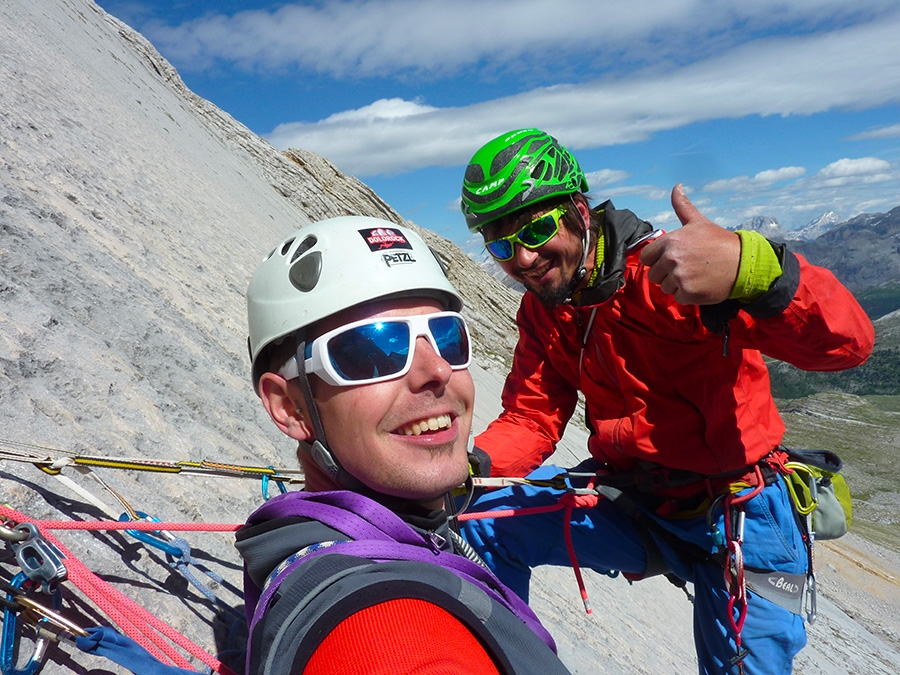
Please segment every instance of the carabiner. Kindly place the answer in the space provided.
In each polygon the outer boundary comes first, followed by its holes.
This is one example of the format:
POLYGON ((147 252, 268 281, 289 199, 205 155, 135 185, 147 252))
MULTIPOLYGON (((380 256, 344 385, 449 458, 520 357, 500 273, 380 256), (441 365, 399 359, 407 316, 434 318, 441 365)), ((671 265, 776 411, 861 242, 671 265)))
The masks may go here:
MULTIPOLYGON (((41 666, 48 647, 48 640, 43 636, 37 638, 34 643, 34 650, 23 668, 17 668, 19 640, 17 634, 18 616, 10 609, 5 607, 2 634, 0 641, 0 671, 5 675, 33 675, 41 666)), ((20 589, 29 578, 23 573, 19 573, 12 579, 11 584, 12 588, 20 589)), ((7 600, 11 602, 18 602, 19 596, 8 592, 7 600)), ((55 593, 54 598, 58 603, 59 594, 55 593)))
MULTIPOLYGON (((147 532, 139 530, 126 529, 125 533, 138 540, 162 551, 166 554, 177 558, 181 557, 183 551, 179 548, 164 540, 164 531, 156 530, 147 532)), ((135 513, 142 519, 152 522, 159 522, 159 519, 150 516, 145 513, 137 511, 135 513)), ((132 520, 127 513, 122 513, 119 518, 119 522, 128 522, 132 520)))
MULTIPOLYGON (((715 512, 720 504, 724 501, 727 496, 726 494, 720 494, 712 501, 706 512, 706 520, 709 532, 712 538, 717 550, 724 547, 725 539, 724 535, 717 525, 717 517, 715 512)), ((724 518, 724 510, 723 515, 724 518)))
POLYGON ((15 527, 9 527, 9 522, 0 522, 0 539, 13 543, 17 543, 23 541, 28 538, 28 533, 20 530, 15 527))
MULTIPOLYGON (((270 497, 269 492, 269 487, 271 480, 270 475, 267 473, 262 475, 262 483, 261 488, 264 501, 268 501, 270 497)), ((284 494, 288 491, 283 483, 283 481, 273 481, 276 482, 280 494, 284 494)), ((269 466, 268 468, 274 471, 274 466, 269 466)))

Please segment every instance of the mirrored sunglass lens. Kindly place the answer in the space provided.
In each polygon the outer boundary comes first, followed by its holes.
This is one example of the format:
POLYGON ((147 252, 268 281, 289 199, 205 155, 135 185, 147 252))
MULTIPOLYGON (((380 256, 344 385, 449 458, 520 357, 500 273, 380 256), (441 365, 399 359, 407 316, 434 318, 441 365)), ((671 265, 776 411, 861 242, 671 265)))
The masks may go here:
POLYGON ((467 362, 469 353, 468 336, 463 323, 459 318, 451 316, 432 318, 428 323, 431 332, 438 346, 441 357, 452 366, 461 366, 467 362))
POLYGON ((489 253, 495 258, 499 260, 506 260, 512 258, 512 243, 508 240, 494 240, 496 241, 487 242, 485 246, 489 253))
POLYGON ((392 375, 401 371, 405 365, 408 357, 410 341, 409 336, 409 327, 403 323, 380 322, 353 328, 329 339, 327 351, 332 365, 341 377, 350 381, 357 381, 392 375))
POLYGON ((556 233, 558 226, 558 221, 555 216, 555 213, 549 213, 531 223, 522 230, 519 235, 519 239, 525 244, 529 246, 538 246, 545 243, 556 233))

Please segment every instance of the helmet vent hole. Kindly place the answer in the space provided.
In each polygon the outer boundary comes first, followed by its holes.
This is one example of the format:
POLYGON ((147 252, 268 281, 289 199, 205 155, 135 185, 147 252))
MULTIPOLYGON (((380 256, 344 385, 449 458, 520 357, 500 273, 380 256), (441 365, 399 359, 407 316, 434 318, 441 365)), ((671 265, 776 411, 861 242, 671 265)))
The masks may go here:
POLYGON ((485 179, 484 169, 478 164, 473 163, 468 166, 465 173, 464 180, 469 182, 482 183, 485 179))
MULTIPOLYGON (((303 292, 308 292, 314 289, 318 282, 322 271, 322 257, 320 251, 315 251, 301 258, 292 264, 289 273, 289 279, 294 287, 303 292)), ((315 238, 310 237, 313 241, 315 244, 315 238)))
POLYGON ((311 249, 317 242, 317 237, 310 235, 303 240, 294 252, 291 259, 291 263, 295 262, 298 258, 311 249))
POLYGON ((296 239, 292 237, 284 242, 281 247, 280 255, 283 257, 287 254, 291 246, 296 239))
POLYGON ((551 177, 547 174, 551 174, 552 170, 548 162, 544 161, 540 161, 537 165, 533 170, 531 174, 534 179, 539 180, 545 180, 551 177))

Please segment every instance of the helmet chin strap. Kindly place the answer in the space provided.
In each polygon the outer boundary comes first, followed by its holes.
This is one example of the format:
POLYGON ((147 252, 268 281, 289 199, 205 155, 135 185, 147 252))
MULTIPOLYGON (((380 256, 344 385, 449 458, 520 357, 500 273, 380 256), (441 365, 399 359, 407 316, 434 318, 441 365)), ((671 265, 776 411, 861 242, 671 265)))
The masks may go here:
MULTIPOLYGON (((590 221, 589 218, 583 230, 582 238, 583 252, 581 264, 577 273, 579 283, 583 279, 587 272, 586 267, 586 262, 588 258, 590 250, 590 221)), ((570 193, 570 199, 581 217, 581 213, 573 196, 570 193)))
MULTIPOLYGON (((582 261, 572 280, 570 291, 570 296, 575 290, 578 284, 583 280, 587 273, 586 264, 590 251, 590 220, 582 230, 582 261)), ((569 196, 574 208, 577 210, 580 217, 581 213, 571 193, 569 196)))
POLYGON ((372 491, 360 481, 346 471, 328 447, 325 432, 311 388, 310 382, 304 366, 306 339, 300 339, 297 346, 296 355, 300 373, 299 380, 309 416, 316 440, 311 443, 301 442, 301 447, 322 470, 337 484, 347 490, 368 494, 372 491))

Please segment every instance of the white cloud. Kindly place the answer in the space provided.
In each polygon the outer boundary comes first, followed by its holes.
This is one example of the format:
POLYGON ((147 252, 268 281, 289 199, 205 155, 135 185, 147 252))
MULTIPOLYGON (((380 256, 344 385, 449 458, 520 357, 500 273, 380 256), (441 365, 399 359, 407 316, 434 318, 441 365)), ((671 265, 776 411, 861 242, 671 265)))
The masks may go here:
POLYGON ((299 122, 282 124, 276 127, 268 137, 269 141, 280 148, 299 147, 310 149, 315 146, 296 144, 295 138, 328 138, 331 129, 342 129, 350 127, 363 128, 382 122, 390 123, 436 111, 439 109, 416 102, 395 98, 393 99, 382 99, 361 108, 335 113, 315 124, 299 122))
MULTIPOLYGON (((457 87, 472 85, 475 104, 441 108, 424 100, 387 96, 364 106, 315 119, 282 123, 267 137, 277 147, 299 147, 324 154, 345 171, 363 176, 388 175, 429 166, 462 166, 483 142, 506 130, 526 126, 541 126, 574 151, 646 140, 656 133, 708 120, 774 115, 807 115, 830 110, 859 110, 900 103, 900 17, 896 0, 808 0, 762 0, 752 3, 669 0, 626 1, 546 0, 331 0, 278 9, 208 17, 174 27, 157 24, 141 29, 181 69, 225 63, 252 70, 345 77, 368 87, 367 77, 405 77, 403 92, 423 74, 434 80, 453 75, 457 87), (598 39, 598 25, 616 26, 598 39), (594 81, 584 81, 584 72, 594 72, 594 81)), ((752 214, 813 218, 830 209, 849 216, 881 202, 867 185, 896 203, 896 189, 886 190, 887 181, 900 181, 897 170, 879 158, 843 159, 807 177, 803 167, 787 166, 704 184, 695 203, 724 224, 737 225, 752 214)), ((670 187, 623 184, 632 176, 616 168, 588 173, 589 186, 604 198, 668 200, 670 187)), ((856 133, 852 141, 900 137, 900 124, 856 133)), ((650 219, 671 228, 678 223, 669 209, 650 219)), ((447 207, 455 213, 459 203, 454 199, 447 207)), ((455 184, 443 199, 457 193, 455 184)))
MULTIPOLYGON (((890 162, 874 157, 865 157, 856 159, 843 158, 828 165, 817 174, 811 187, 816 189, 825 191, 838 189, 845 190, 849 188, 870 186, 883 183, 900 181, 900 174, 892 168, 890 162)), ((896 201, 896 195, 891 196, 896 201)))
POLYGON ((570 59, 594 59, 605 67, 666 60, 681 61, 734 46, 750 35, 782 30, 791 33, 809 26, 840 26, 882 15, 896 6, 889 0, 806 0, 803 4, 786 0, 710 3, 704 0, 646 0, 638 4, 627 0, 555 0, 453 0, 331 0, 325 3, 285 4, 275 11, 249 10, 230 15, 211 14, 174 27, 158 22, 142 25, 142 31, 181 68, 203 68, 222 60, 250 70, 295 67, 336 76, 383 76, 405 71, 451 73, 463 68, 496 67, 522 68, 543 67, 570 59), (613 27, 599 35, 598 27, 613 27))
POLYGON ((872 107, 900 101, 900 14, 886 19, 825 34, 762 40, 748 43, 707 60, 663 72, 655 70, 616 79, 547 87, 463 107, 432 108, 413 102, 408 107, 417 114, 386 118, 361 115, 334 116, 317 123, 282 125, 272 139, 277 147, 295 146, 319 152, 350 173, 366 175, 404 171, 431 165, 460 165, 483 143, 507 129, 537 125, 552 133, 573 150, 644 140, 657 132, 704 120, 759 115, 810 114, 827 110, 872 107))
POLYGON ((680 226, 680 223, 673 210, 663 211, 653 215, 649 218, 649 222, 653 223, 658 228, 666 228, 673 229, 680 226))
POLYGON ((391 99, 381 99, 367 106, 354 110, 345 111, 334 114, 325 119, 322 123, 359 122, 368 122, 384 120, 394 120, 430 112, 437 110, 437 108, 425 105, 418 101, 408 101, 398 98, 391 99))
POLYGON ((704 192, 714 198, 720 209, 722 225, 728 222, 737 225, 755 215, 776 217, 787 230, 798 229, 828 211, 835 211, 847 219, 863 212, 885 211, 897 206, 897 189, 893 186, 900 185, 900 171, 889 162, 877 157, 865 157, 853 159, 846 158, 835 161, 813 174, 800 176, 795 179, 766 185, 754 184, 753 179, 746 177, 716 182, 723 189, 717 192, 707 190, 708 186, 704 186, 704 192))
POLYGON ((758 173, 754 176, 754 180, 761 184, 766 185, 785 180, 792 180, 800 177, 805 174, 805 169, 802 167, 791 166, 773 170, 766 170, 758 173))
POLYGON ((625 186, 609 188, 605 188, 603 191, 604 196, 610 198, 626 196, 639 196, 651 200, 669 199, 671 192, 671 188, 663 188, 653 185, 633 185, 631 186, 625 186))
POLYGON ((753 177, 741 176, 713 181, 704 186, 702 190, 706 192, 724 192, 728 191, 741 192, 755 191, 781 181, 796 179, 804 175, 806 170, 802 167, 791 166, 772 170, 766 170, 758 173, 753 177))
POLYGON ((597 189, 618 182, 625 180, 630 177, 630 173, 621 170, 605 169, 586 173, 585 177, 591 189, 597 189))
POLYGON ((819 175, 828 178, 859 177, 874 176, 883 174, 890 170, 890 163, 884 160, 873 157, 863 157, 865 158, 854 159, 844 158, 831 163, 820 171, 819 175))
POLYGON ((900 137, 900 124, 895 124, 871 130, 850 136, 847 140, 874 140, 900 137))

